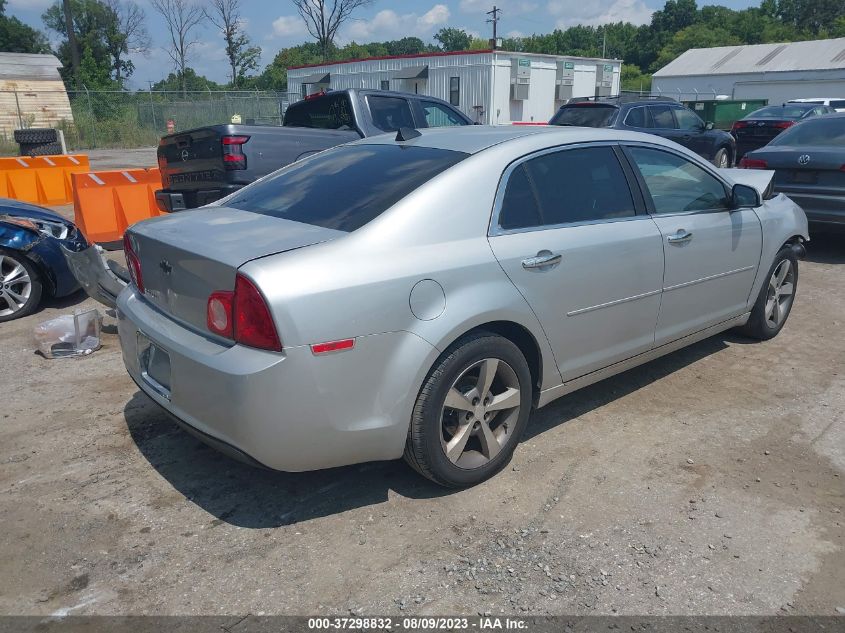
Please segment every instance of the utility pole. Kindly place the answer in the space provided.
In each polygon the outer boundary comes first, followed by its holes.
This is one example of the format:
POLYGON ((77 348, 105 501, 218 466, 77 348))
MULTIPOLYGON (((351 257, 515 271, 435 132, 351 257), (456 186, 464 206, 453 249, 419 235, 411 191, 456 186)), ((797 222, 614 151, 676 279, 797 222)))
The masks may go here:
POLYGON ((495 49, 497 46, 497 24, 500 19, 499 14, 501 13, 501 9, 499 9, 494 5, 491 11, 486 12, 487 15, 493 16, 485 21, 488 23, 492 23, 493 27, 493 48, 495 49))
POLYGON ((79 52, 75 35, 70 0, 63 0, 62 2, 69 47, 71 52, 72 73, 74 78, 75 86, 78 90, 80 83, 80 61, 79 52))

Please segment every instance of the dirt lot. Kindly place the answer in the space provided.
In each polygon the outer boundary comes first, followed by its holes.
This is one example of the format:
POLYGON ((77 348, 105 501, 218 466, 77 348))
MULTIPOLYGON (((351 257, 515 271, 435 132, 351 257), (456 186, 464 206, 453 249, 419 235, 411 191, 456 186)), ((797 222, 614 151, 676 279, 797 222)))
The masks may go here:
POLYGON ((777 339, 760 345, 731 334, 714 338, 564 398, 536 413, 510 467, 489 482, 468 491, 445 491, 428 484, 398 461, 295 475, 254 470, 219 455, 177 428, 125 375, 111 318, 102 349, 84 360, 46 360, 34 354, 31 332, 35 323, 93 302, 78 295, 19 321, 0 325, 0 517, 0 614, 208 614, 423 613, 834 614, 845 609, 845 334, 845 238, 815 239, 807 262, 802 264, 798 298, 789 323, 777 339))

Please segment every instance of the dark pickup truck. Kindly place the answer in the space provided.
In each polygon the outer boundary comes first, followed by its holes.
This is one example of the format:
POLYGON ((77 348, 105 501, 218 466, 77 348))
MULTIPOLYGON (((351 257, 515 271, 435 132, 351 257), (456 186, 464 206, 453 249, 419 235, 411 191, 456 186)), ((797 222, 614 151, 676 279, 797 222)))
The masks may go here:
POLYGON ((310 96, 287 107, 282 127, 230 124, 205 127, 169 135, 162 138, 157 151, 163 189, 156 193, 157 204, 162 211, 175 211, 202 206, 226 196, 265 175, 308 155, 357 139, 396 131, 401 127, 415 128, 471 125, 472 121, 455 107, 444 101, 428 96, 387 91, 349 89, 310 96))

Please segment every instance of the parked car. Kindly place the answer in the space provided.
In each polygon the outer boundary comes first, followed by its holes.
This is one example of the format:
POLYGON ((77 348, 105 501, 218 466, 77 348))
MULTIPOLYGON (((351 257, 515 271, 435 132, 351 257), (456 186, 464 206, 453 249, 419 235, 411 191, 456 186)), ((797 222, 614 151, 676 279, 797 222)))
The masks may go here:
POLYGON ((10 199, 0 199, 0 323, 23 317, 35 311, 47 297, 64 297, 78 290, 80 286, 69 269, 62 251, 62 247, 74 251, 83 251, 90 245, 75 225, 53 212, 38 206, 10 199))
POLYGON ((445 486, 466 486, 480 482, 506 465, 533 410, 577 389, 735 326, 760 340, 775 337, 785 324, 794 300, 807 223, 802 210, 784 195, 762 201, 772 173, 748 170, 720 170, 670 141, 640 133, 579 128, 487 127, 431 131, 362 140, 299 161, 209 207, 140 222, 126 232, 125 249, 133 282, 117 296, 118 328, 126 369, 142 390, 202 440, 249 463, 291 472, 403 457, 421 474, 445 486))
POLYGON ((751 169, 774 170, 774 190, 786 194, 804 209, 812 227, 822 229, 845 228, 845 113, 813 118, 790 128, 770 142, 767 146, 748 153, 741 161, 740 167, 751 169))
POLYGON ((163 187, 156 195, 158 206, 165 211, 175 211, 202 206, 221 198, 262 177, 305 156, 357 139, 396 131, 402 126, 413 128, 472 125, 472 121, 458 109, 443 100, 423 95, 377 90, 343 90, 313 95, 290 105, 285 113, 283 126, 221 125, 199 128, 166 136, 161 139, 157 152, 163 187))
POLYGON ((815 98, 792 99, 787 103, 803 103, 828 106, 834 109, 838 112, 845 112, 845 97, 831 98, 822 98, 819 97, 815 98))
POLYGON ((646 132, 677 142, 712 162, 719 167, 731 167, 735 156, 735 142, 732 136, 725 131, 714 129, 713 123, 706 123, 694 112, 671 98, 625 96, 620 97, 573 100, 562 106, 550 121, 550 125, 601 127, 646 132))
POLYGON ((741 159, 746 153, 764 146, 785 130, 799 122, 812 117, 835 113, 829 106, 799 103, 789 103, 781 105, 771 105, 752 112, 742 119, 734 123, 730 133, 736 138, 737 158, 741 159))

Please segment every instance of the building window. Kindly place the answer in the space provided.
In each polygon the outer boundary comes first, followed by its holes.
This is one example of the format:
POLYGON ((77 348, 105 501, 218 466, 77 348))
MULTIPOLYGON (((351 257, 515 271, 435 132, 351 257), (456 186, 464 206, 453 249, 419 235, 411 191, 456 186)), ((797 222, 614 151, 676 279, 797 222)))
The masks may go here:
POLYGON ((460 106, 460 77, 450 77, 449 88, 449 101, 451 105, 456 106, 460 106))
POLYGON ((381 80, 380 83, 380 89, 386 91, 390 90, 389 81, 390 80, 381 80))

